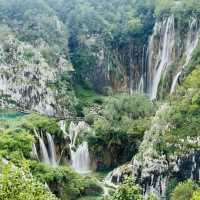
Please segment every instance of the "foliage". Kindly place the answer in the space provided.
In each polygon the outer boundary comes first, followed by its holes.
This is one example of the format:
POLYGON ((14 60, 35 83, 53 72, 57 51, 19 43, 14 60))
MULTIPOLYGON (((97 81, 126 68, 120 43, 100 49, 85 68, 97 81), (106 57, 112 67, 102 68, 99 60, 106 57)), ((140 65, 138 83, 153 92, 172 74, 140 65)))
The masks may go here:
POLYGON ((174 190, 171 195, 171 200, 189 200, 192 196, 192 194, 195 188, 194 185, 195 184, 191 181, 193 180, 188 180, 182 183, 179 183, 174 190))
POLYGON ((200 200, 200 189, 199 189, 195 191, 194 191, 190 200, 200 200))
POLYGON ((151 103, 144 95, 138 94, 129 95, 125 94, 119 94, 108 98, 102 106, 101 114, 94 116, 92 127, 94 128, 96 134, 89 137, 89 146, 91 151, 100 162, 102 165, 100 168, 115 166, 131 160, 132 156, 137 152, 139 145, 143 137, 144 132, 149 126, 149 122, 148 118, 153 112, 153 107, 151 103), (105 157, 108 153, 110 156, 111 163, 109 164, 104 163, 105 157))
POLYGON ((57 200, 57 198, 48 191, 45 189, 44 185, 43 185, 34 179, 26 168, 17 169, 13 170, 12 168, 12 164, 8 164, 10 165, 1 166, 0 193, 0 199, 5 200, 22 200, 26 199, 33 200, 47 200, 45 199, 52 200, 57 200))
POLYGON ((114 193, 114 194, 107 198, 110 200, 140 200, 144 199, 142 197, 141 190, 138 186, 134 185, 133 180, 132 182, 131 178, 128 178, 124 180, 124 181, 117 189, 114 193))
POLYGON ((29 153, 31 152, 32 146, 33 138, 27 131, 19 129, 14 130, 10 129, 11 130, 7 129, 2 132, 0 132, 0 151, 1 155, 7 156, 11 156, 11 154, 18 154, 22 156, 29 157, 29 153))
POLYGON ((76 173, 68 166, 62 166, 54 167, 33 161, 31 163, 31 167, 30 167, 32 175, 35 177, 43 183, 48 183, 49 187, 50 187, 52 192, 62 199, 65 199, 74 200, 81 196, 90 195, 98 195, 102 193, 102 191, 101 187, 97 184, 95 180, 90 178, 85 178, 76 173))
POLYGON ((166 200, 170 200, 171 194, 177 185, 178 184, 176 179, 171 179, 168 184, 167 186, 166 193, 166 200))

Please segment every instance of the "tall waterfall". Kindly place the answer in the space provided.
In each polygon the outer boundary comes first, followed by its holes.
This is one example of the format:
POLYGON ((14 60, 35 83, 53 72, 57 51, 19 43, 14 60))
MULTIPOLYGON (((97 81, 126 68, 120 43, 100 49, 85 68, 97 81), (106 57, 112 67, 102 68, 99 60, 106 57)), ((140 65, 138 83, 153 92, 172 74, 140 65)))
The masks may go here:
POLYGON ((49 158, 47 149, 44 142, 43 138, 39 137, 40 150, 42 162, 46 164, 50 164, 50 159, 49 158))
POLYGON ((47 133, 48 147, 49 147, 50 155, 50 161, 52 165, 56 166, 57 164, 56 156, 55 145, 52 137, 51 134, 47 133))
POLYGON ((46 164, 49 164, 53 166, 57 166, 58 164, 56 157, 56 154, 54 141, 51 134, 48 133, 46 134, 45 135, 47 139, 47 144, 45 144, 44 137, 44 135, 39 134, 35 128, 34 131, 35 135, 38 139, 39 143, 39 154, 38 152, 35 144, 32 145, 32 150, 31 154, 35 159, 42 160, 40 161, 46 164))
POLYGON ((157 97, 157 93, 160 81, 162 76, 165 75, 166 71, 172 60, 172 55, 174 44, 175 33, 174 26, 174 17, 173 15, 164 20, 162 24, 157 23, 154 28, 154 32, 151 38, 150 38, 148 50, 149 54, 149 62, 148 60, 150 70, 152 71, 152 76, 150 82, 150 95, 151 99, 156 99, 157 97), (156 60, 155 59, 153 55, 155 46, 154 45, 154 39, 157 35, 159 30, 160 34, 161 32, 161 37, 159 47, 159 51, 156 60), (152 65, 156 64, 155 65, 155 66, 152 65))
POLYGON ((77 172, 82 174, 84 173, 88 173, 90 170, 90 159, 88 147, 88 143, 85 141, 83 141, 75 150, 75 147, 78 135, 83 131, 89 128, 88 127, 85 123, 86 122, 79 122, 76 126, 72 121, 69 128, 70 145, 71 157, 72 166, 77 172))
POLYGON ((173 80, 170 92, 170 94, 174 93, 174 91, 175 91, 178 79, 180 76, 182 72, 182 71, 188 64, 191 59, 193 51, 194 51, 198 44, 199 39, 200 35, 200 28, 198 28, 198 22, 197 18, 192 18, 189 23, 189 29, 186 44, 185 54, 186 56, 186 60, 183 66, 182 67, 181 71, 177 73, 173 80))

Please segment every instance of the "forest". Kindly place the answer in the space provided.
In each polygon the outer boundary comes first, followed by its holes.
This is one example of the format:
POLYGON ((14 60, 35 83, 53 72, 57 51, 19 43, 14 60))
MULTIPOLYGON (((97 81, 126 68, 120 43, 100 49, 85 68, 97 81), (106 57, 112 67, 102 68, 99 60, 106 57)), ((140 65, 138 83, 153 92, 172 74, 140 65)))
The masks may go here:
POLYGON ((0 0, 0 189, 0 200, 200 200, 200 0, 45 0, 0 0))

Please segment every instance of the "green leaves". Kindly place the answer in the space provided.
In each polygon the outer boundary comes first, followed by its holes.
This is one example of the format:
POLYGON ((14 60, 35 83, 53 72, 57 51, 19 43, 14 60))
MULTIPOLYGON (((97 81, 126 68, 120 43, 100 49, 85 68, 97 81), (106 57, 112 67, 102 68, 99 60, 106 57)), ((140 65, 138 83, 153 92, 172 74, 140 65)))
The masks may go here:
POLYGON ((13 170, 12 168, 12 164, 8 164, 10 165, 6 165, 2 166, 0 172, 1 172, 0 187, 0 199, 3 200, 48 200, 58 200, 55 196, 45 189, 44 185, 43 185, 34 179, 31 175, 25 168, 13 170))

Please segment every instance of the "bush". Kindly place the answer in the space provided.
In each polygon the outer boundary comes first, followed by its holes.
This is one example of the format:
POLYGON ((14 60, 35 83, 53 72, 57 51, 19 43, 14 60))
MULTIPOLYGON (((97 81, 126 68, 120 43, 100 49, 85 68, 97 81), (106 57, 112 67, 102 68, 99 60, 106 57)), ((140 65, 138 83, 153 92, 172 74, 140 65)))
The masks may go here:
POLYGON ((138 186, 134 185, 133 180, 132 182, 131 178, 127 178, 117 189, 114 193, 114 194, 107 198, 110 200, 140 200, 144 199, 142 197, 141 190, 138 186))
POLYGON ((0 199, 5 200, 23 200, 27 199, 32 200, 57 200, 57 198, 48 191, 45 189, 44 185, 43 185, 34 179, 29 172, 25 169, 18 169, 14 170, 13 171, 12 166, 11 164, 9 165, 1 166, 0 173, 1 173, 0 186, 0 199))
POLYGON ((190 200, 200 200, 200 189, 199 189, 195 191, 194 191, 190 200))
POLYGON ((195 188, 194 186, 194 182, 193 184, 192 180, 188 180, 182 183, 179 183, 174 190, 171 195, 171 200, 189 200, 191 198, 195 188))

